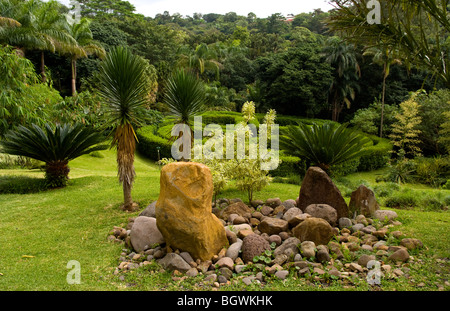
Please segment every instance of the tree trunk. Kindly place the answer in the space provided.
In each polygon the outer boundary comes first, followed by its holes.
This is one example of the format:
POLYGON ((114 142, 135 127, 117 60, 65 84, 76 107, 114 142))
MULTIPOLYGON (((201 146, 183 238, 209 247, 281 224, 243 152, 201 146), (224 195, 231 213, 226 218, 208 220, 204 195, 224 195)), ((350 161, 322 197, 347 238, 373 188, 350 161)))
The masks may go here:
POLYGON ((132 184, 126 181, 123 181, 123 187, 124 203, 122 209, 128 211, 133 211, 134 209, 133 202, 131 194, 132 184))
POLYGON ((72 77, 71 82, 72 96, 76 96, 77 92, 76 87, 76 59, 72 59, 71 62, 72 77))
POLYGON ((120 125, 116 130, 112 144, 117 146, 117 160, 119 181, 123 184, 124 203, 121 209, 128 211, 134 211, 136 204, 132 202, 131 191, 133 182, 135 177, 134 162, 134 157, 136 142, 134 135, 134 131, 131 124, 120 125))
POLYGON ((67 161, 54 161, 46 163, 45 169, 45 178, 48 188, 58 188, 65 187, 67 183, 68 179, 68 175, 70 171, 67 161))
POLYGON ((41 77, 42 83, 45 83, 47 79, 46 80, 45 68, 44 51, 41 51, 41 77))
POLYGON ((380 134, 379 135, 381 139, 383 136, 383 132, 384 114, 384 108, 385 96, 386 78, 387 78, 386 73, 387 68, 386 67, 386 62, 384 65, 384 70, 383 75, 384 75, 383 79, 382 96, 381 115, 380 130, 380 134))

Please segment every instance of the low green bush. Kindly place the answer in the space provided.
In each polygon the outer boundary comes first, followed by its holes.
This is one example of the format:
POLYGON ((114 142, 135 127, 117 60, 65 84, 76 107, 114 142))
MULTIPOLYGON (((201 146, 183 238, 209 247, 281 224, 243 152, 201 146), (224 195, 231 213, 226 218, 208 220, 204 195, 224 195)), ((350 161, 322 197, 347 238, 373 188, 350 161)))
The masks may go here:
POLYGON ((22 194, 35 193, 47 190, 47 187, 45 179, 26 176, 12 176, 6 175, 8 176, 0 176, 0 194, 22 194))
POLYGON ((293 174, 295 174, 298 176, 302 176, 306 173, 306 169, 307 169, 305 161, 302 160, 298 157, 292 156, 280 155, 280 158, 281 162, 278 167, 277 169, 273 170, 268 173, 273 177, 287 177, 293 174))
POLYGON ((415 190, 408 188, 403 188, 402 190, 394 191, 385 198, 384 199, 384 205, 388 207, 403 209, 417 209, 425 211, 440 211, 448 209, 450 202, 450 195, 447 193, 439 191, 433 191, 415 190))
POLYGON ((360 162, 360 158, 356 158, 337 165, 332 166, 330 170, 332 176, 345 176, 354 173, 358 171, 358 166, 360 162))
POLYGON ((235 124, 235 119, 240 116, 240 114, 236 112, 216 111, 208 111, 201 115, 203 124, 217 124, 222 125, 231 124, 235 124))
POLYGON ((356 171, 370 171, 385 167, 390 159, 390 152, 394 146, 390 143, 388 139, 380 138, 374 135, 367 135, 373 142, 373 146, 368 147, 368 153, 360 157, 358 166, 356 171))
POLYGON ((141 128, 136 131, 136 134, 138 139, 137 150, 145 156, 153 160, 157 161, 163 158, 171 158, 171 148, 172 144, 168 140, 158 136, 155 133, 157 128, 153 125, 149 125, 141 128), (157 154, 159 149, 159 155, 157 154))
POLYGON ((415 172, 417 181, 424 184, 430 185, 433 187, 438 187, 444 185, 447 181, 450 176, 450 157, 442 157, 438 157, 428 158, 422 158, 424 157, 414 159, 415 167, 415 172))
POLYGON ((391 182, 386 182, 388 183, 376 185, 373 190, 374 190, 375 195, 378 197, 386 197, 390 195, 395 191, 397 191, 401 188, 400 187, 397 183, 391 182))
POLYGON ((409 209, 417 207, 420 207, 420 201, 419 197, 416 192, 409 190, 411 189, 405 189, 407 190, 393 192, 390 196, 386 197, 384 201, 384 204, 386 207, 402 209, 409 209))
POLYGON ((298 185, 300 186, 302 182, 302 177, 297 174, 291 174, 287 176, 279 176, 273 177, 273 178, 272 182, 275 183, 290 184, 294 185, 298 185))
POLYGON ((442 189, 450 190, 450 179, 448 179, 444 185, 443 184, 442 189))

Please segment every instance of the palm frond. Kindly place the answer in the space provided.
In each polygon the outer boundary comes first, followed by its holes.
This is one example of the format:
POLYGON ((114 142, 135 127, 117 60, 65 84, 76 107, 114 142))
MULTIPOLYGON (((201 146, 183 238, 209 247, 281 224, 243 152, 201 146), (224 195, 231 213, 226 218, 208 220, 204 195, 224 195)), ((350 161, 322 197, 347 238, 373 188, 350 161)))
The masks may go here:
POLYGON ((0 144, 2 152, 13 155, 25 156, 48 163, 54 161, 70 161, 84 154, 106 149, 107 145, 98 145, 105 140, 102 135, 90 128, 85 127, 81 124, 75 125, 63 124, 65 125, 57 125, 53 128, 47 124, 42 128, 33 123, 30 127, 20 126, 16 129, 7 133, 4 140, 0 144))
POLYGON ((311 126, 304 124, 297 126, 288 126, 287 133, 280 137, 280 147, 288 153, 299 157, 305 159, 313 165, 316 165, 327 171, 333 166, 359 157, 366 152, 366 147, 370 144, 370 140, 366 137, 362 136, 357 132, 346 127, 346 125, 338 125, 335 123, 327 122, 322 125, 313 124, 311 126))
POLYGON ((148 101, 149 86, 145 75, 148 64, 143 58, 132 54, 129 50, 123 47, 118 47, 108 53, 100 68, 100 83, 99 92, 102 98, 105 100, 107 112, 110 118, 110 122, 116 126, 127 124, 140 124, 141 122, 139 111, 148 101))
POLYGON ((183 70, 178 70, 168 79, 166 87, 166 92, 164 96, 163 103, 165 103, 169 109, 170 113, 177 119, 176 123, 184 123, 189 124, 190 120, 193 116, 202 112, 206 100, 205 97, 205 92, 202 83, 192 74, 183 70))

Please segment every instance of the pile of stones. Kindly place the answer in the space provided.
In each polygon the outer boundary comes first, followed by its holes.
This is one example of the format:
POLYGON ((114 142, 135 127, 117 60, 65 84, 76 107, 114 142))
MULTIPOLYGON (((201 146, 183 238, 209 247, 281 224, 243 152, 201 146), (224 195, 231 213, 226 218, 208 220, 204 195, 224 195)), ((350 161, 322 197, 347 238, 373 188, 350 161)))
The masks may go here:
POLYGON ((230 246, 223 248, 209 260, 196 260, 186 251, 168 249, 160 236, 160 243, 141 246, 143 242, 136 238, 136 232, 157 232, 154 217, 155 202, 135 218, 131 218, 126 228, 114 227, 108 239, 124 243, 129 247, 122 252, 115 274, 127 271, 156 262, 161 269, 173 271, 173 280, 181 280, 189 277, 204 276, 200 282, 216 287, 233 282, 242 282, 247 285, 266 282, 268 278, 302 277, 324 282, 331 279, 349 281, 356 277, 366 279, 370 271, 377 268, 378 277, 393 278, 407 276, 408 268, 403 265, 412 259, 408 251, 423 247, 422 242, 417 239, 404 237, 402 233, 394 228, 398 224, 396 212, 379 210, 375 214, 374 218, 358 215, 352 219, 345 217, 337 219, 327 204, 314 204, 307 207, 304 212, 298 208, 295 200, 282 201, 276 197, 265 201, 255 200, 248 206, 239 199, 220 199, 214 204, 213 213, 221 220, 230 246), (321 234, 305 239, 301 230, 297 229, 301 223, 305 224, 312 220, 304 232, 312 233, 318 225, 321 234), (331 238, 327 233, 323 241, 323 228, 331 228, 331 238), (329 227, 325 226, 322 221, 326 222, 329 227))
POLYGON ((208 167, 200 163, 178 162, 165 165, 161 172, 161 186, 158 200, 149 205, 138 217, 131 218, 126 228, 115 227, 108 238, 114 241, 124 241, 127 247, 119 259, 116 274, 143 266, 150 265, 159 269, 173 271, 175 279, 203 276, 201 283, 216 286, 233 282, 242 282, 249 284, 266 282, 268 278, 285 279, 289 276, 318 280, 349 280, 356 278, 370 280, 373 275, 378 282, 383 277, 399 277, 408 273, 405 263, 412 260, 409 251, 424 247, 420 240, 403 236, 395 227, 400 224, 394 211, 380 210, 372 191, 362 185, 353 192, 348 207, 337 188, 325 172, 317 167, 309 168, 303 180, 298 198, 282 201, 278 198, 251 201, 248 205, 238 199, 220 199, 211 205, 213 192, 212 177, 208 167))

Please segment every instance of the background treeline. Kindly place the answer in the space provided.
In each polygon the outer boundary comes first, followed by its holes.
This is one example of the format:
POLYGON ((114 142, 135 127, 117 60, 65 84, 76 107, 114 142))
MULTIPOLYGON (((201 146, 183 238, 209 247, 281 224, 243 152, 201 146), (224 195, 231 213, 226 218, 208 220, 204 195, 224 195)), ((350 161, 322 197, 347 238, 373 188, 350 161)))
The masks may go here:
MULTIPOLYGON (((116 0, 80 0, 81 17, 74 14, 77 6, 67 7, 56 1, 44 2, 40 0, 0 0, 0 36, 2 68, 0 102, 1 125, 0 134, 26 119, 38 123, 50 118, 58 122, 75 121, 96 126, 101 122, 101 102, 97 94, 98 70, 101 59, 114 46, 125 46, 148 61, 146 72, 153 91, 148 96, 147 119, 149 124, 161 121, 166 108, 161 103, 167 77, 178 67, 190 68, 204 84, 207 98, 207 109, 215 111, 239 111, 245 102, 254 101, 257 112, 262 113, 272 108, 280 115, 288 115, 306 118, 330 119, 340 122, 347 122, 369 134, 388 137, 391 133, 396 114, 400 111, 399 104, 410 97, 410 93, 422 88, 426 93, 418 96, 421 117, 420 146, 424 155, 442 155, 448 153, 439 137, 442 124, 446 121, 443 112, 448 111, 449 94, 445 77, 429 69, 434 65, 422 66, 409 60, 407 53, 397 50, 394 45, 368 45, 369 41, 348 40, 347 34, 340 29, 339 22, 345 23, 345 8, 338 7, 342 1, 335 1, 339 10, 324 12, 318 9, 308 13, 300 13, 290 20, 278 13, 265 17, 258 17, 253 13, 243 16, 230 12, 225 14, 207 13, 194 13, 191 17, 167 12, 150 17, 137 14, 133 5, 126 1, 116 0)), ((447 32, 441 31, 425 47, 442 52, 443 64, 448 60, 450 41, 447 32)), ((418 18, 410 20, 415 30, 425 38, 434 31, 432 26, 418 18)), ((415 59, 426 63, 426 56, 418 55, 415 59)), ((437 21, 444 26, 446 21, 437 21)))
MULTIPOLYGON (((310 117, 331 118, 337 110, 342 110, 333 118, 340 121, 350 121, 357 110, 369 107, 382 93, 383 65, 375 61, 373 55, 364 55, 362 46, 354 46, 332 37, 336 34, 328 30, 325 23, 330 14, 319 9, 309 13, 301 13, 289 22, 279 12, 263 18, 251 13, 244 17, 231 12, 224 15, 213 13, 204 14, 198 13, 186 17, 179 14, 166 12, 150 17, 135 13, 133 5, 126 1, 115 0, 111 1, 98 0, 94 1, 80 1, 82 18, 89 18, 88 31, 92 32, 92 39, 107 51, 113 46, 120 45, 129 47, 137 54, 145 57, 154 68, 158 84, 157 103, 164 87, 164 81, 175 66, 191 66, 207 84, 208 95, 211 100, 211 108, 237 110, 246 100, 254 100, 258 112, 273 107, 278 113, 310 117), (345 107, 333 107, 334 96, 338 91, 345 100, 345 107), (358 66, 358 72, 351 72, 344 63, 340 62, 338 58, 346 58, 358 66), (337 80, 333 93, 329 92, 331 83, 337 80), (344 79, 335 72, 346 71, 344 79)), ((9 42, 13 46, 20 46, 37 68, 41 67, 41 58, 44 53, 46 70, 54 88, 58 90, 62 96, 71 95, 71 83, 72 77, 70 59, 57 49, 34 48, 31 42, 22 46, 9 42)), ((398 65, 392 67, 386 83, 386 105, 398 104, 406 98, 409 92, 423 87, 427 91, 442 87, 440 83, 427 78, 428 72, 398 65)), ((82 91, 95 87, 95 77, 99 60, 93 55, 77 61, 75 88, 82 91)), ((43 18, 47 18, 49 10, 56 10, 59 16, 70 12, 70 8, 60 5, 55 5, 46 8, 47 12, 43 18)), ((1 0, 16 6, 23 5, 24 1, 12 0, 1 0)), ((33 2, 37 8, 39 1, 26 1, 33 2)))

